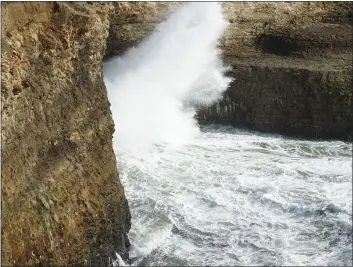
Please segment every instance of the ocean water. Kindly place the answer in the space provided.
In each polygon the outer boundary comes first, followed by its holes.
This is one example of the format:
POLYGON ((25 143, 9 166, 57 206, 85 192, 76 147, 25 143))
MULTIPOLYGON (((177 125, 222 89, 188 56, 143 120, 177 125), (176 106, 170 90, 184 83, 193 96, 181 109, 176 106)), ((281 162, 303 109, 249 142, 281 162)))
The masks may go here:
POLYGON ((234 128, 214 125, 199 127, 194 118, 198 106, 211 104, 220 99, 231 81, 225 74, 229 67, 222 64, 217 44, 227 26, 220 3, 187 3, 158 26, 155 32, 125 54, 104 63, 104 76, 115 124, 114 145, 121 180, 125 188, 132 215, 132 228, 129 234, 132 243, 130 255, 133 265, 169 266, 184 265, 317 265, 352 265, 352 144, 335 141, 308 141, 246 131, 234 128))
POLYGON ((130 233, 132 244, 131 258, 134 260, 133 265, 185 265, 221 265, 225 266, 246 265, 309 265, 313 266, 352 265, 352 144, 335 141, 310 141, 289 139, 279 136, 267 135, 214 125, 202 128, 200 133, 190 144, 177 147, 166 144, 155 144, 147 154, 138 155, 122 149, 116 149, 120 177, 124 185, 132 214, 132 229, 130 233))

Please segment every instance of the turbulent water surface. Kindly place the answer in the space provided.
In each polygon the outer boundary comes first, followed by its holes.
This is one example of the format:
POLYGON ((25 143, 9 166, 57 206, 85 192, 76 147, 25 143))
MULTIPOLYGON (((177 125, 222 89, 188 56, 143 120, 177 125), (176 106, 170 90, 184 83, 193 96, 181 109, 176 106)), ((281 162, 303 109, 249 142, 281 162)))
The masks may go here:
POLYGON ((191 3, 185 5, 159 26, 155 32, 137 47, 105 64, 104 75, 115 123, 114 146, 116 152, 120 177, 124 185, 132 214, 132 228, 130 235, 132 246, 130 254, 134 265, 337 265, 352 265, 352 145, 341 142, 305 141, 247 132, 232 128, 209 126, 200 129, 195 122, 196 106, 209 104, 219 99, 231 80, 224 75, 227 69, 220 60, 217 43, 227 25, 223 17, 220 3, 191 3))
POLYGON ((278 136, 262 135, 229 128, 210 126, 203 129, 191 144, 177 148, 162 144, 156 145, 146 154, 139 156, 123 150, 117 150, 120 172, 132 213, 132 229, 130 234, 133 246, 131 255, 135 260, 134 264, 147 265, 298 265, 352 265, 352 150, 351 145, 340 142, 318 142, 286 139, 278 136))

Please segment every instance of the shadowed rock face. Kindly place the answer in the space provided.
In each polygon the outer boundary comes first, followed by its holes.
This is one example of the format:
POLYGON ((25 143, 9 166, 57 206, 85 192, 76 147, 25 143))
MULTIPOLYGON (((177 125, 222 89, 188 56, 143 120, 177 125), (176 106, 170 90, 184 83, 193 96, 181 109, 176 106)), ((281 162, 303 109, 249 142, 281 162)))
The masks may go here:
POLYGON ((112 2, 113 7, 110 13, 110 20, 109 35, 107 41, 107 45, 106 56, 108 57, 120 54, 142 41, 142 39, 151 33, 155 29, 157 24, 161 23, 167 16, 169 14, 179 7, 183 3, 177 2, 112 2))
POLYGON ((130 228, 130 214, 123 187, 119 181, 115 157, 112 147, 112 136, 114 128, 102 74, 102 60, 104 55, 109 23, 108 16, 110 4, 84 3, 16 2, 18 3, 2 3, 2 79, 1 83, 2 133, 2 264, 23 266, 36 264, 65 266, 75 264, 107 266, 109 257, 115 257, 115 251, 127 259, 129 242, 126 235, 130 228))
MULTIPOLYGON (((230 74, 234 79, 223 100, 211 107, 201 110, 198 115, 199 123, 222 123, 261 131, 314 138, 329 138, 350 139, 353 130, 351 102, 352 90, 352 3, 334 2, 228 2, 223 4, 224 12, 230 23, 220 42, 225 62, 233 68, 230 74)), ((110 17, 111 23, 107 46, 107 55, 116 55, 137 44, 147 35, 178 5, 174 3, 140 3, 116 3, 110 17)))

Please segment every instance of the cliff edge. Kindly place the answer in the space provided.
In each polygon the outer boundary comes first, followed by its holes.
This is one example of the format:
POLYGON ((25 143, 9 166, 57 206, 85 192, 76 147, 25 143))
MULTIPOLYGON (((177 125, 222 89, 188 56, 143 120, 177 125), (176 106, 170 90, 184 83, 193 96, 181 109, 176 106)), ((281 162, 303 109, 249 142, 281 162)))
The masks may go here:
POLYGON ((2 130, 2 264, 19 266, 40 264, 68 266, 72 264, 108 266, 109 257, 115 257, 115 252, 119 253, 124 259, 128 258, 129 241, 126 235, 130 228, 130 211, 118 175, 115 156, 112 147, 112 136, 114 127, 106 91, 102 76, 102 64, 108 33, 110 4, 103 3, 65 2, 20 2, 6 3, 2 2, 2 75, 1 88, 2 130))

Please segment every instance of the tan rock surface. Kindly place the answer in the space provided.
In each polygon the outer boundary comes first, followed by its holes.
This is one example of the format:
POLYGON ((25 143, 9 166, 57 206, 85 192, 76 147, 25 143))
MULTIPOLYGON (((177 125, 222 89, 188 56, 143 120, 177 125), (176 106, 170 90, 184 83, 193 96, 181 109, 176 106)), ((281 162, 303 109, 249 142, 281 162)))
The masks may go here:
POLYGON ((224 4, 225 13, 231 23, 224 35, 221 44, 225 62, 234 68, 230 73, 234 79, 223 100, 212 107, 202 110, 199 114, 200 121, 204 123, 216 122, 261 131, 313 138, 351 139, 353 131, 352 89, 352 49, 353 45, 352 34, 352 19, 353 7, 352 3, 336 2, 239 2, 224 4))
POLYGON ((105 86, 102 77, 102 62, 108 30, 109 4, 87 3, 18 2, 16 3, 2 3, 2 79, 1 83, 2 135, 2 264, 16 265, 20 266, 38 264, 50 265, 87 264, 108 264, 109 257, 113 257, 117 251, 126 259, 128 242, 126 234, 130 227, 130 214, 123 187, 119 181, 115 157, 112 147, 112 136, 114 128, 105 86))

